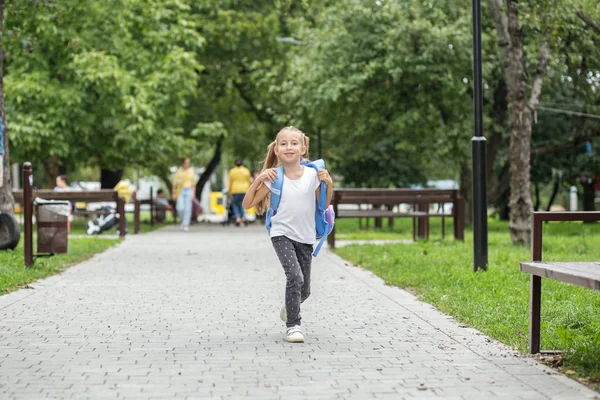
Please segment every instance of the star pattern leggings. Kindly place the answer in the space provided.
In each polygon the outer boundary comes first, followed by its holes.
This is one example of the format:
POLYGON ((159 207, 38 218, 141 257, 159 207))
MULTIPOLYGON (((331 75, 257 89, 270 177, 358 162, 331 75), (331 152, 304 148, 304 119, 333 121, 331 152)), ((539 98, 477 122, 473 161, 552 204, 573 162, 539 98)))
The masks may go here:
POLYGON ((286 281, 285 303, 287 314, 286 326, 291 327, 297 325, 301 325, 300 304, 309 297, 310 293, 311 268, 313 245, 300 243, 283 236, 278 236, 271 238, 275 250, 284 270, 286 277, 286 281))

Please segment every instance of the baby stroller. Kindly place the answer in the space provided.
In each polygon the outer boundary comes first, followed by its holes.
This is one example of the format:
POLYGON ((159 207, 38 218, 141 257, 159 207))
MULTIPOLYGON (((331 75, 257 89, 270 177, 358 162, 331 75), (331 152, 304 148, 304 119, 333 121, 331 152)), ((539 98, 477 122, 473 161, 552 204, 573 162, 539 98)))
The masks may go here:
MULTIPOLYGON (((225 212, 226 216, 222 224, 225 226, 231 225, 237 225, 236 217, 234 212, 232 203, 231 198, 227 198, 227 208, 225 212)), ((245 226, 254 222, 256 218, 253 209, 244 211, 244 216, 243 221, 245 226)))
POLYGON ((222 224, 224 226, 228 226, 231 224, 236 225, 236 218, 234 214, 232 203, 231 199, 228 197, 226 202, 227 206, 224 213, 224 218, 222 224))
MULTIPOLYGON (((86 231, 88 235, 101 234, 99 233, 105 232, 118 225, 119 221, 119 215, 114 208, 108 206, 104 206, 98 210, 106 213, 99 216, 96 220, 87 222, 87 227, 86 231)), ((116 233, 119 234, 118 228, 116 233)))

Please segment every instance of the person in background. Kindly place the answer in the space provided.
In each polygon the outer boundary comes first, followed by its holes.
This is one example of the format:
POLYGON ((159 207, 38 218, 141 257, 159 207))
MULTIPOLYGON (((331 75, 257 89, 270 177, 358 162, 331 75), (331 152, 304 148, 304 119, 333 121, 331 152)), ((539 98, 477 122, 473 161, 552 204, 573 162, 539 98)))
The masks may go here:
POLYGON ((251 175, 249 170, 243 166, 243 161, 240 159, 235 159, 235 166, 229 172, 229 182, 227 195, 230 196, 233 210, 236 220, 236 225, 242 227, 244 226, 244 209, 242 205, 243 200, 246 193, 251 184, 251 175))
POLYGON ((186 156, 182 161, 182 166, 177 171, 173 180, 172 197, 176 202, 176 207, 178 215, 180 215, 182 219, 181 228, 184 231, 189 231, 192 213, 192 200, 195 196, 195 171, 190 165, 190 159, 186 156))
MULTIPOLYGON (((56 185, 53 190, 57 192, 62 192, 71 191, 72 189, 68 184, 68 179, 67 175, 58 175, 55 181, 56 185)), ((72 219, 72 213, 74 209, 74 204, 71 202, 69 202, 69 215, 67 221, 67 232, 70 233, 70 226, 72 219)))
POLYGON ((68 185, 68 177, 65 175, 60 175, 58 176, 57 176, 55 181, 56 185, 54 189, 52 190, 61 192, 64 191, 70 191, 71 189, 68 185))
POLYGON ((121 179, 115 186, 113 189, 118 192, 119 197, 122 197, 125 201, 126 204, 129 203, 133 193, 133 191, 131 187, 131 182, 127 179, 121 179))
POLYGON ((157 222, 161 222, 165 221, 166 217, 166 210, 172 210, 172 208, 168 201, 165 197, 162 189, 158 189, 156 197, 154 200, 155 210, 155 217, 157 222))

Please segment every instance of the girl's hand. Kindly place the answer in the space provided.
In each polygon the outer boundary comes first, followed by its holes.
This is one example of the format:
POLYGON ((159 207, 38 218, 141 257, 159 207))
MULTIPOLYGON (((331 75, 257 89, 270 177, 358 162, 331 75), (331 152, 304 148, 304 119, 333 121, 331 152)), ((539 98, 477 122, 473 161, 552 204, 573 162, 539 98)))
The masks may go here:
POLYGON ((270 181, 268 182, 274 183, 277 177, 277 170, 274 168, 269 168, 271 169, 267 169, 260 174, 256 179, 257 180, 261 182, 270 181))
POLYGON ((324 182, 327 186, 332 187, 333 185, 332 179, 327 170, 322 170, 318 171, 318 178, 320 182, 324 182))

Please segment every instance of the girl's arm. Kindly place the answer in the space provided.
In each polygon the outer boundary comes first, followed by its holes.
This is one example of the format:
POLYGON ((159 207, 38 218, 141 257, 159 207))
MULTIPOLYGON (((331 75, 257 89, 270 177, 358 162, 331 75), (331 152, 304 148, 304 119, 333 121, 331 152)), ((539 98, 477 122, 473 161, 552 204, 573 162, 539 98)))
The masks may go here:
MULTIPOLYGON (((331 203, 333 191, 333 184, 332 179, 329 174, 327 170, 318 171, 318 177, 320 182, 325 182, 326 186, 326 203, 325 208, 329 207, 331 203)), ((320 196, 320 186, 316 191, 316 199, 318 203, 320 196)))
POLYGON ((245 209, 249 209, 253 207, 266 197, 270 190, 267 186, 257 180, 255 180, 250 187, 246 193, 241 206, 245 209))
POLYGON ((275 169, 267 169, 256 178, 247 191, 243 200, 242 205, 243 209, 248 209, 253 207, 266 197, 270 190, 266 185, 263 185, 263 182, 267 180, 274 183, 277 173, 275 169))

